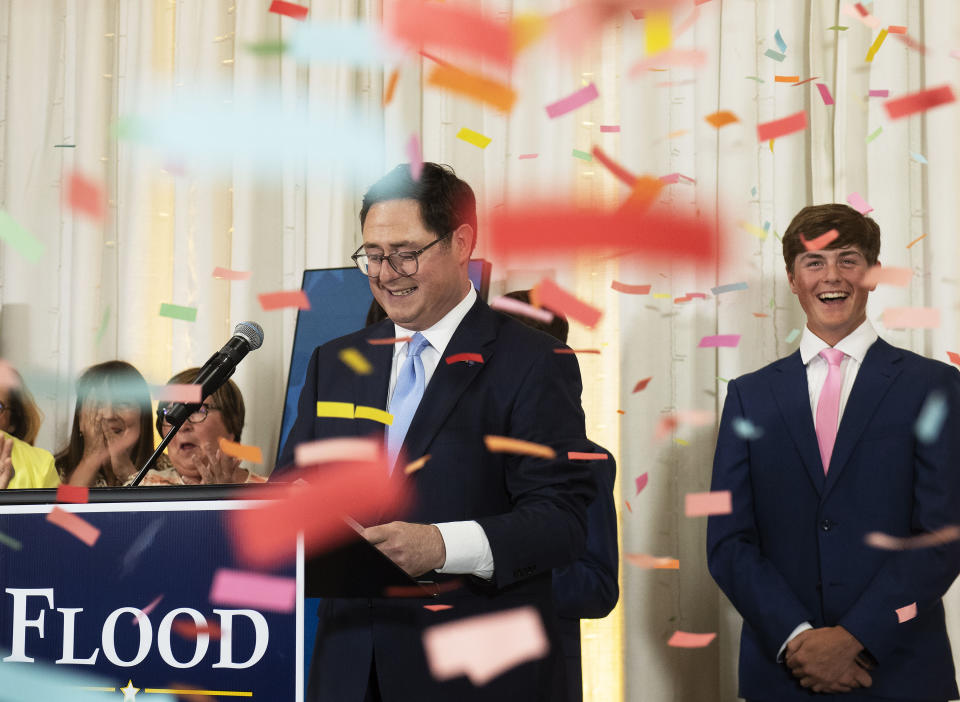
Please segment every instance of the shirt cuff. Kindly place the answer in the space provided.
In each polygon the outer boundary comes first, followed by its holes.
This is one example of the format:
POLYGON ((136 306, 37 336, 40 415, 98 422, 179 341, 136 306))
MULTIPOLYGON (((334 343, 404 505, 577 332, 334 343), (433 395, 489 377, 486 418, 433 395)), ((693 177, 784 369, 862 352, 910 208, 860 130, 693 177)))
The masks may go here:
POLYGON ((783 654, 788 643, 799 634, 803 632, 815 628, 808 622, 803 622, 794 629, 784 642, 777 654, 777 661, 778 663, 783 661, 783 654))
POLYGON ((446 557, 445 563, 441 568, 437 568, 436 572, 446 574, 471 574, 487 580, 491 580, 494 572, 494 561, 489 542, 481 526, 475 521, 460 521, 434 524, 439 530, 444 542, 446 557))

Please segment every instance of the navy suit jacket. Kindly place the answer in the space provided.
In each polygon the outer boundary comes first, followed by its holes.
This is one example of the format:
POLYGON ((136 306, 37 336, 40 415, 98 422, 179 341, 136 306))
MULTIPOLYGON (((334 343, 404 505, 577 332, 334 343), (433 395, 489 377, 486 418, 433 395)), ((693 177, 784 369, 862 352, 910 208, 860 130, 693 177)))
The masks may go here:
POLYGON ((824 475, 815 433, 804 366, 798 352, 729 383, 715 454, 712 490, 732 493, 732 514, 708 518, 707 551, 710 572, 743 617, 740 657, 740 695, 749 699, 806 700, 810 695, 775 657, 793 628, 805 620, 818 627, 841 625, 856 637, 877 661, 870 695, 896 699, 953 699, 958 694, 941 599, 960 571, 960 542, 924 549, 889 551, 868 546, 863 539, 873 530, 904 538, 960 522, 960 375, 955 368, 894 347, 879 338, 868 350, 842 415, 828 474, 824 475), (925 444, 917 440, 913 426, 924 404, 934 391, 946 398, 948 413, 936 442, 925 444), (762 437, 747 442, 733 432, 733 422, 741 416, 762 427, 762 437), (895 611, 916 602, 918 616, 901 624, 895 611))
POLYGON ((617 536, 617 517, 613 494, 616 475, 616 461, 606 449, 594 443, 592 452, 607 453, 608 459, 592 463, 598 491, 596 498, 587 510, 587 544, 585 553, 571 565, 555 570, 553 576, 554 601, 559 619, 559 626, 568 682, 566 700, 572 702, 582 700, 582 688, 580 619, 604 618, 614 609, 619 597, 619 554, 617 536))
MULTIPOLYGON (((443 354, 480 353, 484 361, 448 364, 441 358, 408 431, 402 448, 409 460, 431 454, 426 466, 409 476, 414 494, 413 508, 399 518, 419 524, 476 519, 488 537, 496 568, 490 584, 474 577, 435 575, 438 582, 460 579, 463 585, 434 599, 326 599, 321 603, 317 646, 313 657, 308 699, 341 702, 362 701, 373 655, 384 702, 443 700, 555 700, 565 684, 551 595, 551 569, 571 563, 583 550, 586 538, 586 509, 596 491, 588 462, 567 460, 567 451, 588 451, 580 402, 581 382, 576 356, 553 352, 563 346, 553 338, 497 312, 478 299, 458 327, 443 354), (547 659, 523 664, 478 689, 463 676, 442 684, 432 680, 420 637, 425 627, 468 616, 527 605, 539 608, 553 646, 547 659), (482 438, 490 433, 550 445, 558 452, 555 460, 486 451, 482 438), (450 603, 454 608, 437 612, 424 610, 424 604, 450 603)), ((315 439, 373 434, 383 438, 384 426, 371 421, 316 417, 316 401, 337 401, 386 408, 393 345, 368 345, 367 339, 394 337, 394 325, 389 319, 316 348, 309 364, 296 420, 281 455, 279 466, 291 464, 294 445, 315 439), (337 357, 340 350, 355 347, 372 363, 373 373, 363 376, 350 372, 337 357)))

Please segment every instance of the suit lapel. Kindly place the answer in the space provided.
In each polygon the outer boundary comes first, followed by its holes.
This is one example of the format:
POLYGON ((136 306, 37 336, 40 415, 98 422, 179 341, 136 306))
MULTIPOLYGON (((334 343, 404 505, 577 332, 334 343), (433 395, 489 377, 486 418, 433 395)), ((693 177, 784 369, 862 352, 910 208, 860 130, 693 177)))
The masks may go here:
POLYGON ((493 355, 496 336, 496 315, 479 297, 451 338, 426 389, 406 435, 402 451, 410 461, 422 456, 443 425, 459 398, 493 355), (479 353, 483 358, 484 364, 471 361, 448 364, 445 358, 462 353, 479 353))
POLYGON ((841 419, 826 481, 824 497, 831 491, 849 460, 861 435, 871 420, 894 379, 902 369, 895 364, 903 357, 897 349, 879 338, 868 350, 853 386, 841 419))
MULTIPOLYGON (((358 406, 367 406, 386 410, 390 376, 393 359, 394 344, 368 344, 363 348, 356 349, 372 364, 372 372, 368 375, 354 374, 354 403, 358 406)), ((370 327, 367 339, 393 338, 395 331, 393 322, 386 319, 370 327)), ((364 420, 355 420, 366 424, 376 424, 376 429, 372 432, 362 431, 363 435, 372 435, 383 440, 385 433, 385 425, 364 420)))
POLYGON ((779 361, 775 366, 775 372, 772 382, 772 390, 789 432, 813 485, 819 494, 823 493, 825 480, 810 405, 806 368, 802 361, 798 350, 790 356, 779 361))

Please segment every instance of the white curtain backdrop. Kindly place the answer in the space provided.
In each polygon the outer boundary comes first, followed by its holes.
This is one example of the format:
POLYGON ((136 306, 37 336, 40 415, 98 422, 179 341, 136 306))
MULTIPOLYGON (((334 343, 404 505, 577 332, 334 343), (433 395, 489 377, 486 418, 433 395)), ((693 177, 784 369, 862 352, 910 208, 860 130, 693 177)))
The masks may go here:
MULTIPOLYGON (((863 195, 883 232, 882 262, 915 271, 909 288, 882 286, 871 296, 867 314, 885 340, 939 360, 960 349, 958 209, 960 112, 955 104, 892 122, 871 90, 889 90, 890 98, 947 83, 960 91, 960 5, 950 0, 876 0, 865 5, 881 23, 875 30, 843 11, 843 1, 680 0, 673 9, 674 47, 704 51, 705 66, 629 72, 644 55, 644 23, 625 10, 576 50, 548 39, 521 54, 510 73, 437 50, 431 54, 511 83, 519 96, 509 115, 426 85, 433 60, 412 54, 398 61, 359 67, 252 51, 249 45, 290 41, 298 22, 267 12, 270 0, 0 0, 0 208, 46 246, 36 264, 0 242, 0 356, 24 371, 48 418, 36 443, 53 451, 65 442, 74 406, 68 383, 89 365, 115 357, 132 362, 156 385, 188 365, 199 365, 228 338, 235 322, 252 318, 263 325, 267 342, 236 373, 248 407, 243 440, 275 455, 296 312, 260 310, 257 293, 299 288, 304 268, 344 266, 359 242, 358 201, 374 176, 403 161, 411 134, 420 137, 424 159, 451 164, 476 189, 481 210, 477 256, 488 255, 484 239, 489 210, 538 198, 614 207, 628 191, 599 164, 572 156, 597 144, 635 174, 688 176, 664 188, 660 200, 677 210, 693 208, 720 227, 725 264, 691 266, 636 257, 564 259, 551 254, 494 264, 491 296, 532 285, 547 274, 605 312, 594 331, 572 323, 570 346, 602 350, 580 358, 590 434, 618 458, 623 552, 678 557, 680 570, 640 570, 623 563, 621 604, 610 618, 584 625, 584 673, 588 700, 735 700, 739 617, 720 594, 705 568, 705 520, 683 516, 684 494, 708 489, 716 427, 681 424, 663 441, 653 437, 659 419, 674 411, 701 410, 720 415, 727 380, 795 351, 803 314, 786 285, 779 236, 800 207, 863 195), (346 159, 309 149, 280 153, 268 167, 241 149, 213 172, 191 154, 174 156, 130 138, 130 117, 200 92, 260 115, 301 110, 332 148, 348 137, 323 129, 334 118, 367 125, 365 144, 378 155, 362 174, 346 159), (108 199, 104 221, 90 220, 62 204, 67 177, 74 170, 101 184, 108 199), (933 330, 889 330, 880 321, 885 307, 937 307, 942 325, 933 330), (755 125, 801 111, 808 113, 807 131, 759 144, 755 125), (592 82, 601 97, 571 114, 548 120, 544 106, 592 82), (719 633, 716 641, 701 651, 668 648, 665 641, 677 630, 719 633), (903 25, 925 54, 890 34, 870 64, 864 59, 880 27, 903 25), (158 317, 161 302, 197 308, 195 323, 158 317), (697 349, 701 336, 742 334, 736 349, 697 349), (649 296, 624 295, 609 289, 612 280, 653 286, 649 296), (253 272, 250 280, 233 282, 211 278, 214 266, 253 272), (717 110, 731 110, 740 121, 717 130, 703 119, 717 110), (492 138, 482 150, 455 137, 463 126, 492 138), (787 46, 782 63, 765 56, 778 29, 787 46), (393 69, 400 70, 395 95, 384 108, 384 88, 393 69), (749 290, 713 295, 711 287, 745 281, 749 290), (775 81, 775 74, 817 79, 799 86, 775 81), (825 106, 815 83, 827 85, 836 104, 825 106), (645 472, 650 483, 638 496, 633 481, 645 472), (638 379, 653 377, 645 391, 632 393, 638 379), (620 133, 600 133, 599 125, 621 125, 620 133), (690 291, 707 298, 673 302, 690 291)), ((380 21, 394 10, 392 1, 304 2, 312 22, 380 21)), ((570 4, 556 0, 487 0, 473 4, 504 23, 525 13, 552 14, 570 4)), ((946 606, 955 641, 960 641, 960 600, 953 591, 946 606)), ((279 129, 263 117, 260 130, 279 129)))

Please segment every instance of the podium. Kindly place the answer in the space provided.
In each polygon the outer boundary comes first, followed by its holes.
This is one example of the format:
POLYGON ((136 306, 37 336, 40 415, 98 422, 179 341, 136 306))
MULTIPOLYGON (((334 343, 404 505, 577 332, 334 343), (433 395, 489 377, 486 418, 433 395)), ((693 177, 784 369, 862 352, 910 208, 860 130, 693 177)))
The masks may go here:
POLYGON ((295 604, 285 612, 261 606, 211 601, 211 586, 218 572, 251 570, 236 560, 226 512, 254 508, 271 493, 259 485, 114 488, 91 489, 88 504, 55 504, 100 531, 92 547, 69 531, 47 520, 56 500, 56 490, 0 491, 0 682, 11 665, 20 673, 34 665, 42 676, 42 662, 55 663, 57 668, 103 679, 104 702, 121 691, 127 699, 158 699, 160 693, 206 694, 214 698, 239 697, 297 702, 303 701, 305 661, 314 641, 311 632, 305 632, 305 613, 315 630, 315 607, 306 612, 304 595, 343 595, 363 584, 369 592, 356 591, 360 597, 394 585, 419 587, 406 574, 367 543, 359 540, 305 562, 302 544, 298 544, 296 562, 263 574, 295 581, 295 604))

